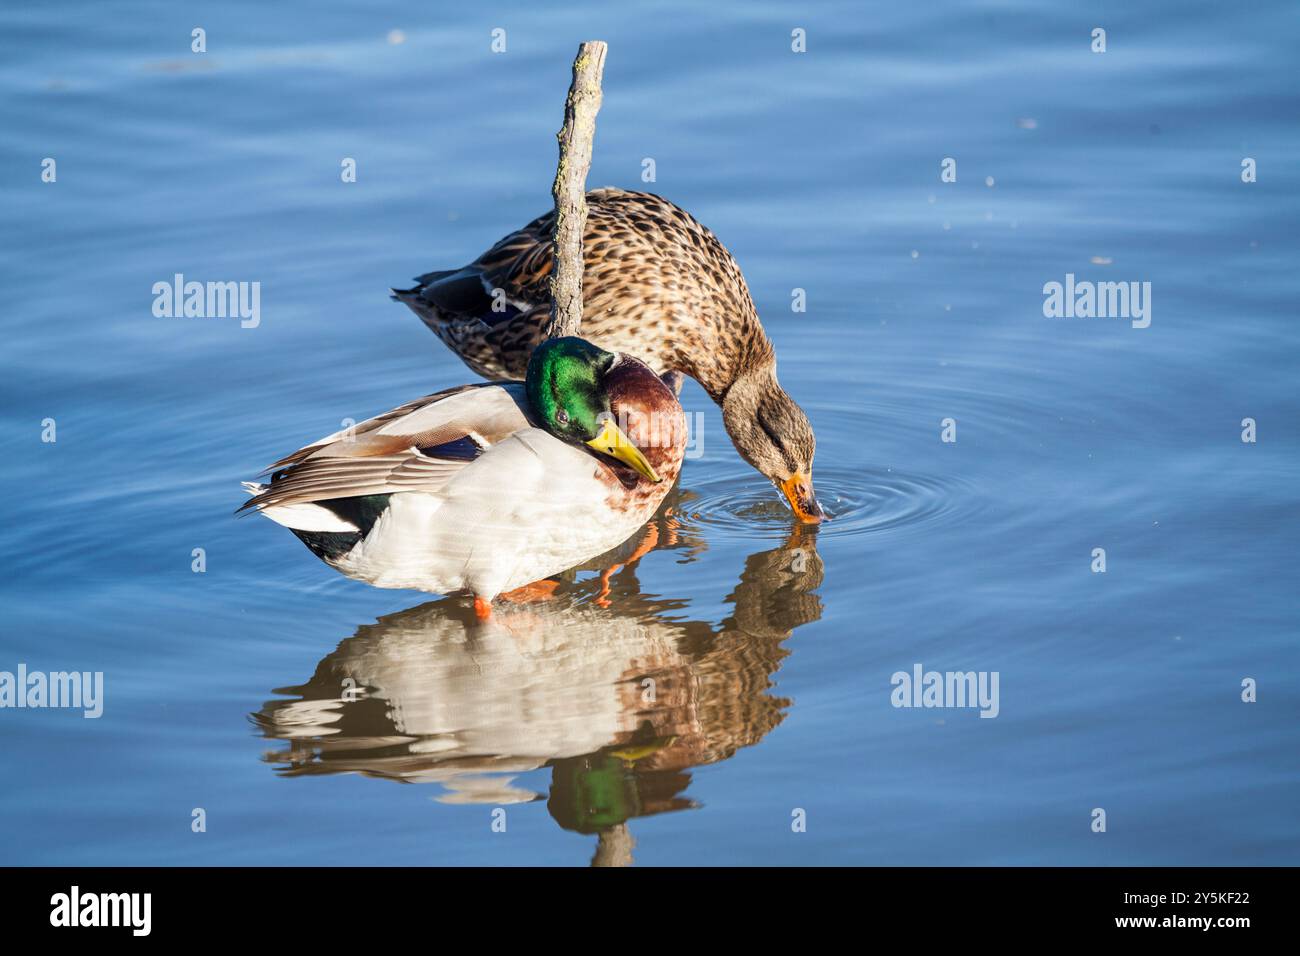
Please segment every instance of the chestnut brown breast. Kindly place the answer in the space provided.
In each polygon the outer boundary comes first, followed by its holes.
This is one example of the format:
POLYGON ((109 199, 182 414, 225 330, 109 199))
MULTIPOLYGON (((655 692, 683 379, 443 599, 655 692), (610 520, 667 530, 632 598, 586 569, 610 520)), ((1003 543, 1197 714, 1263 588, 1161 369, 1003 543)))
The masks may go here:
POLYGON ((639 360, 624 354, 607 376, 605 383, 611 399, 611 407, 619 424, 663 480, 658 486, 620 465, 613 466, 626 486, 629 476, 635 480, 637 490, 652 490, 660 496, 674 483, 680 472, 687 439, 686 418, 674 393, 655 372, 639 360))

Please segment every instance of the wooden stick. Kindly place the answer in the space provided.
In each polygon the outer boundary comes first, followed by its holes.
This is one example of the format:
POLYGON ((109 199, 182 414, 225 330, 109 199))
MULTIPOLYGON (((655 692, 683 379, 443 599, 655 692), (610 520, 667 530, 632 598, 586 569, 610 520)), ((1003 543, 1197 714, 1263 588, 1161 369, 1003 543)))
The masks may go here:
POLYGON ((629 867, 633 865, 633 851, 637 842, 631 834, 626 822, 599 830, 598 843, 591 862, 591 867, 629 867))
POLYGON ((554 266, 550 282, 552 313, 543 338, 580 334, 582 316, 583 238, 587 216, 586 180, 590 167, 596 116, 602 101, 601 82, 607 47, 604 41, 589 41, 581 44, 572 69, 572 80, 566 101, 564 123, 557 137, 559 144, 559 160, 552 191, 555 210, 555 222, 553 238, 554 266))

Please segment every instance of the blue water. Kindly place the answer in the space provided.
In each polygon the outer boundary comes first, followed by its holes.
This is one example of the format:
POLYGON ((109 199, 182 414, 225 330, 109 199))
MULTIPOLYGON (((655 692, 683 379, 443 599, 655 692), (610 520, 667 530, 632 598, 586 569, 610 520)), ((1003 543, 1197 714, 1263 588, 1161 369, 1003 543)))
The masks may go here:
POLYGON ((169 3, 78 3, 0 10, 4 291, 0 669, 103 671, 104 713, 0 709, 0 861, 11 863, 587 864, 592 858, 635 863, 1294 864, 1300 855, 1296 563, 1300 404, 1295 387, 1300 141, 1296 5, 949 3, 892 6, 663 3, 636 13, 577 3, 564 13, 522 4, 438 12, 418 4, 244 3, 192 10, 169 3), (270 521, 233 519, 241 481, 307 440, 471 375, 386 289, 426 270, 460 265, 548 206, 562 102, 578 40, 610 42, 591 184, 653 189, 712 227, 740 261, 780 358, 781 379, 816 425, 818 493, 836 521, 800 532, 761 477, 740 463, 704 393, 689 382, 682 402, 704 416, 704 449, 651 529, 655 548, 600 589, 599 562, 569 577, 552 601, 513 609, 476 631, 461 600, 371 588, 336 575, 270 521), (173 277, 262 283, 260 322, 154 317, 151 286, 173 277), (914 667, 998 673, 1000 712, 892 707, 890 675, 914 667), (1044 317, 1043 284, 1076 279, 1151 282, 1151 323, 1044 317), (357 160, 357 183, 340 182, 342 158, 357 160), (1090 52, 1094 26, 1107 29, 1107 52, 1090 52), (190 52, 193 27, 206 29, 207 53, 190 52), (940 182, 943 158, 957 159, 957 182, 940 182), (790 51, 793 28, 807 30, 807 53, 790 51), (1242 183, 1242 158, 1256 160, 1258 182, 1242 183), (506 29, 506 53, 490 51, 494 27, 506 29), (57 181, 41 182, 43 158, 57 160, 57 181))

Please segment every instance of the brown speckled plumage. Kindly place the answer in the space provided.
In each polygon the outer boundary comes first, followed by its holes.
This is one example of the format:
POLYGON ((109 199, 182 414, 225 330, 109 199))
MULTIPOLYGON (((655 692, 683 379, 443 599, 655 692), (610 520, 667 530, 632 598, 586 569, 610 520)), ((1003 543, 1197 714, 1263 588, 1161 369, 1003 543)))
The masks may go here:
MULTIPOLYGON (((604 349, 636 355, 660 372, 675 370, 695 378, 717 402, 742 370, 771 363, 773 353, 738 265, 714 234, 673 203, 651 194, 605 187, 588 193, 589 212, 584 241, 584 314, 581 335, 604 349)), ((415 288, 394 292, 477 373, 493 379, 520 379, 550 311, 548 282, 553 262, 553 212, 545 214, 502 240, 464 269, 424 274, 415 288), (507 311, 492 311, 494 288, 503 291, 496 304, 507 311), (463 280, 478 277, 481 289, 463 280)))

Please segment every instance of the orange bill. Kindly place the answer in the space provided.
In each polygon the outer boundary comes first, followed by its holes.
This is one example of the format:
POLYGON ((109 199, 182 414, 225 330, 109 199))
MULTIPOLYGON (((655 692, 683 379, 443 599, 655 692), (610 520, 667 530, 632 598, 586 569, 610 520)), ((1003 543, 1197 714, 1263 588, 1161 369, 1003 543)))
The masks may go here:
POLYGON ((801 521, 814 524, 822 522, 826 517, 814 494, 811 476, 797 473, 778 485, 787 498, 795 514, 801 521))

